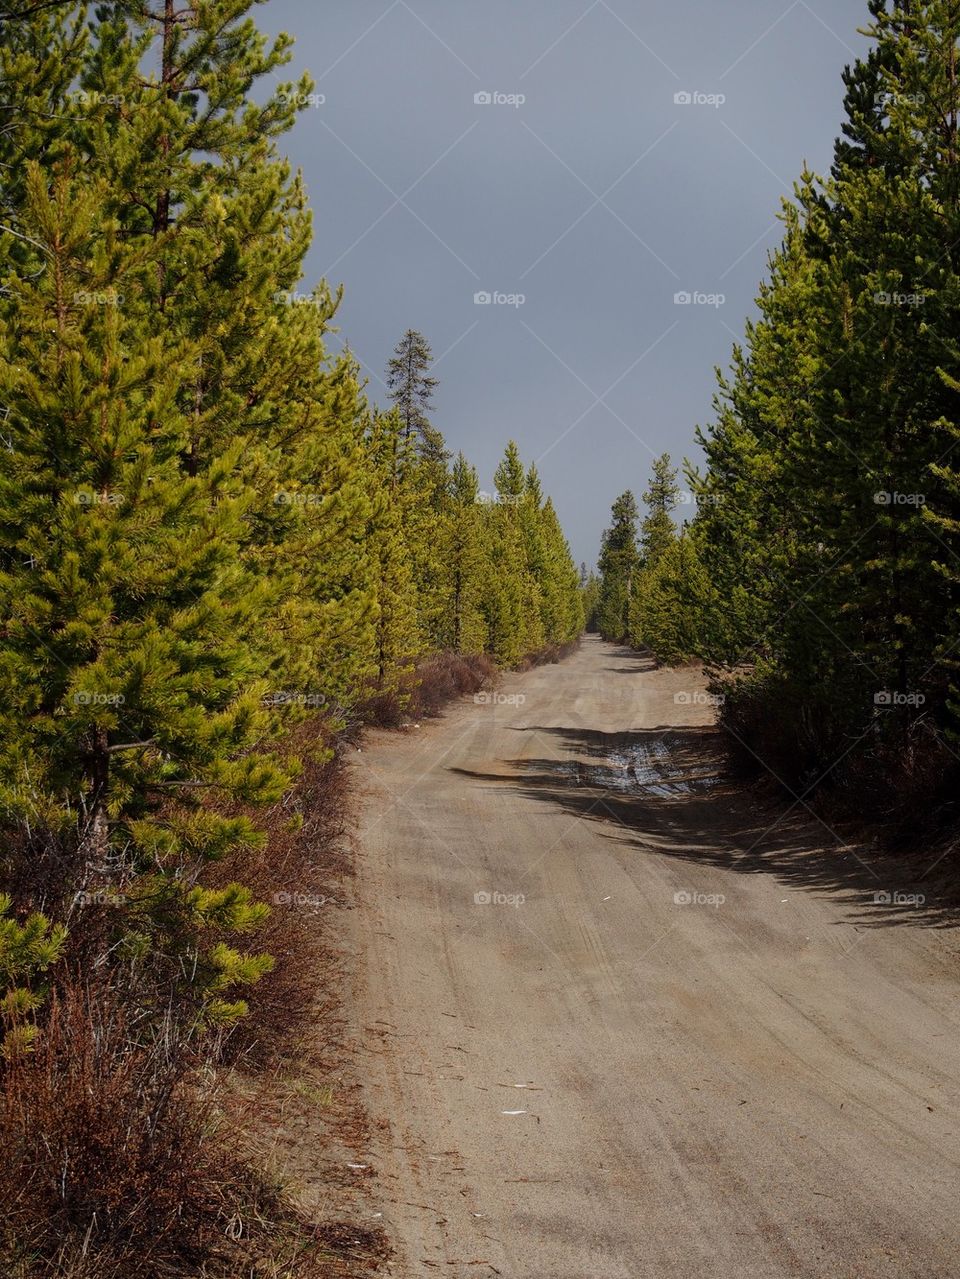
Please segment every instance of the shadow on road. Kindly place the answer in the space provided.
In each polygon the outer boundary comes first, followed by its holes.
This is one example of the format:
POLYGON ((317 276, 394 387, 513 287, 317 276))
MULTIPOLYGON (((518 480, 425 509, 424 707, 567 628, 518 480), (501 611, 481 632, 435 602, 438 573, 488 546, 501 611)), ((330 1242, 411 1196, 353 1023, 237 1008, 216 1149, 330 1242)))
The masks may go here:
POLYGON ((626 646, 612 649, 610 656, 617 660, 617 664, 604 666, 602 670, 606 673, 634 676, 657 669, 657 663, 652 656, 640 653, 626 646))
POLYGON ((865 845, 848 843, 801 802, 789 798, 782 802, 744 788, 726 773, 719 731, 713 727, 663 727, 630 733, 606 733, 579 728, 531 726, 512 730, 554 740, 565 754, 559 758, 532 758, 497 761, 510 770, 507 774, 455 768, 450 771, 472 780, 515 789, 529 798, 553 805, 574 817, 611 827, 609 835, 630 848, 745 874, 771 874, 790 887, 814 890, 840 898, 859 925, 877 927, 920 924, 948 928, 960 922, 960 902, 947 874, 918 860, 897 860, 865 845), (922 895, 921 905, 902 899, 922 895))

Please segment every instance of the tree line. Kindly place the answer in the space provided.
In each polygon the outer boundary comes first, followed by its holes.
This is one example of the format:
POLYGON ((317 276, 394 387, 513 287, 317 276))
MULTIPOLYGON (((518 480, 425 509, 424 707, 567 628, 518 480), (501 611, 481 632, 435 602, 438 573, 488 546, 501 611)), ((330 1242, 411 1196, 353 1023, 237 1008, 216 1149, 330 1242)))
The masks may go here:
POLYGON ((781 211, 784 232, 757 297, 758 310, 719 385, 713 422, 698 432, 707 465, 686 471, 697 514, 675 534, 661 518, 675 501, 661 467, 650 488, 650 510, 639 552, 629 529, 638 516, 631 494, 618 499, 603 551, 596 618, 605 635, 647 646, 665 661, 707 660, 725 699, 722 721, 735 737, 799 794, 820 786, 874 796, 881 814, 935 812, 943 820, 953 811, 958 739, 960 473, 957 462, 960 231, 957 49, 960 7, 956 0, 870 0, 869 52, 843 73, 845 117, 828 177, 804 170, 781 211))
POLYGON ((247 1010, 243 992, 275 963, 251 942, 269 909, 241 882, 205 887, 202 868, 264 843, 248 808, 279 803, 302 766, 285 737, 300 720, 322 713, 325 741, 388 699, 403 708, 424 655, 446 650, 506 667, 576 640, 583 622, 578 577, 553 505, 511 441, 487 496, 462 453, 453 461, 429 415, 435 385, 428 342, 412 329, 401 340, 388 369, 386 405, 371 404, 352 351, 331 355, 327 337, 341 295, 326 284, 299 292, 312 221, 304 185, 278 148, 314 89, 309 77, 283 82, 291 39, 266 40, 250 19, 251 0, 24 4, 4 13, 0 61, 0 835, 0 1035, 6 1071, 35 1047, 55 964, 94 966, 126 990, 141 1033, 182 998, 182 1038, 230 1025, 247 1010), (70 945, 81 901, 106 901, 110 914, 100 949, 80 960, 70 945))
MULTIPOLYGON (((14 838, 36 848, 53 839, 76 846, 63 892, 86 890, 113 865, 151 877, 167 911, 198 923, 213 910, 239 930, 252 921, 242 888, 214 901, 192 889, 185 869, 257 836, 247 823, 210 814, 207 791, 268 803, 290 782, 291 765, 268 747, 293 720, 320 706, 344 720, 370 696, 399 686, 421 654, 447 649, 514 665, 528 653, 573 641, 582 627, 578 576, 551 501, 510 441, 488 496, 462 453, 453 463, 428 413, 434 388, 429 344, 414 330, 402 337, 387 372, 392 407, 370 405, 354 355, 331 356, 323 343, 339 299, 324 283, 307 296, 296 291, 311 233, 303 184, 275 148, 313 85, 282 84, 260 105, 249 90, 290 58, 286 36, 270 45, 240 18, 249 6, 225 0, 169 13, 142 5, 106 5, 88 28, 81 5, 47 6, 6 26, 2 77, 12 100, 4 133, 0 381, 3 409, 0 491, 0 816, 14 838), (141 66, 153 56, 160 74, 145 78, 141 66)), ((212 961, 211 985, 222 991, 233 954, 212 961)))

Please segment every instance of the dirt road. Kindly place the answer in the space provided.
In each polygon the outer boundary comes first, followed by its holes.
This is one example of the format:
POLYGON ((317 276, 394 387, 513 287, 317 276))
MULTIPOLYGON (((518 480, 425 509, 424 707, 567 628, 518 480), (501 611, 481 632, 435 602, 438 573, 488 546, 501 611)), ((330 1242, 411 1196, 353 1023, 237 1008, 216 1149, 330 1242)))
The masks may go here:
POLYGON ((459 704, 439 722, 368 743, 356 764, 365 799, 359 891, 351 936, 359 965, 355 1028, 368 1108, 388 1124, 369 1154, 374 1198, 397 1244, 396 1275, 523 1279, 778 1279, 782 1276, 944 1279, 960 1275, 960 1074, 957 935, 937 900, 875 903, 875 894, 924 894, 924 884, 843 848, 803 809, 769 809, 718 778, 711 710, 694 673, 651 670, 647 661, 591 638, 568 662, 506 679, 494 705, 459 704))

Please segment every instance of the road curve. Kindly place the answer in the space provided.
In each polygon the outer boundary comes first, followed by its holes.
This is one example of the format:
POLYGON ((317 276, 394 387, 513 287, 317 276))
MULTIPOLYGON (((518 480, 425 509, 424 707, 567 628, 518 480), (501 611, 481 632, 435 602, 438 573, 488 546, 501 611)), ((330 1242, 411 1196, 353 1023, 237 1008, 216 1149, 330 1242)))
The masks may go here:
POLYGON ((374 1198, 397 1247, 393 1275, 551 1279, 955 1278, 960 1272, 960 1118, 957 933, 936 902, 910 902, 918 888, 892 866, 844 848, 801 807, 771 809, 719 778, 711 710, 696 672, 653 670, 646 660, 591 637, 571 660, 507 678, 488 705, 465 699, 437 721, 398 735, 376 734, 354 759, 363 798, 357 900, 348 938, 358 961, 352 1024, 369 1111, 384 1122, 368 1153, 374 1198))

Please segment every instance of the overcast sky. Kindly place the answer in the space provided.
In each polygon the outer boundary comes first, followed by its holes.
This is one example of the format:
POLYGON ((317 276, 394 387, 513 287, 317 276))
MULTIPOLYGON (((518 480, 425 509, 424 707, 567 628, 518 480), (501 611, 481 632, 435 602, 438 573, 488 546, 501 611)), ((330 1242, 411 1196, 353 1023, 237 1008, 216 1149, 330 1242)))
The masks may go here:
POLYGON ((768 252, 778 242, 777 210, 805 162, 826 172, 842 112, 841 70, 868 42, 856 32, 869 18, 864 0, 424 0, 269 0, 256 15, 261 28, 295 35, 294 74, 309 69, 324 100, 306 111, 284 144, 294 163, 303 169, 315 217, 315 236, 302 289, 323 277, 346 288, 335 344, 347 341, 365 366, 371 399, 386 402, 381 378, 392 348, 407 327, 424 331, 439 362, 434 424, 477 465, 485 489, 508 438, 516 438, 526 461, 536 461, 578 558, 594 564, 612 500, 628 486, 641 494, 654 455, 697 458, 693 428, 710 420, 715 366, 725 364, 750 312, 768 252), (681 293, 700 296, 685 305, 674 300, 681 293), (502 295, 484 306, 475 294, 502 295))

